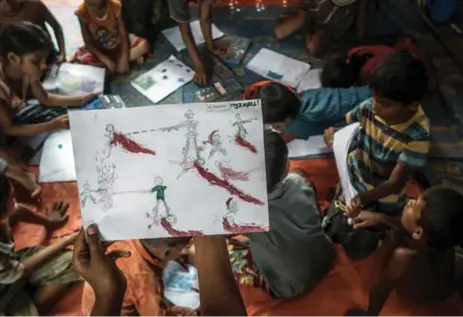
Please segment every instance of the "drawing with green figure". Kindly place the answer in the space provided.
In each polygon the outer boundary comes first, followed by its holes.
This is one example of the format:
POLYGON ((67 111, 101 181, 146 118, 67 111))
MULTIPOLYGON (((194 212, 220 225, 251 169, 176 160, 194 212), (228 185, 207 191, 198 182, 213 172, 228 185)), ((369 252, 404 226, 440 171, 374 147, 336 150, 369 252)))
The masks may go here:
MULTIPOLYGON (((154 187, 149 191, 156 194, 156 205, 153 209, 152 214, 147 213, 147 218, 153 218, 155 224, 163 219, 166 219, 170 224, 175 224, 177 220, 175 215, 170 213, 170 208, 166 202, 165 193, 168 186, 165 186, 162 178, 158 176, 154 181, 154 187), (159 209, 161 203, 163 204, 165 211, 165 215, 160 216, 159 209)), ((148 228, 152 228, 152 225, 149 225, 148 228)))

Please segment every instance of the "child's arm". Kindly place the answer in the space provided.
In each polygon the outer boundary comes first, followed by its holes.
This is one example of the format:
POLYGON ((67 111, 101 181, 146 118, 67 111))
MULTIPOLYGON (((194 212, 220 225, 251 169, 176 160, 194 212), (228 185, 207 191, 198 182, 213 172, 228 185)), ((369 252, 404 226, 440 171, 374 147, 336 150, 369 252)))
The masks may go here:
POLYGON ((26 277, 33 273, 37 268, 49 261, 55 257, 68 246, 74 243, 74 242, 78 234, 79 233, 75 233, 71 235, 54 244, 47 247, 21 262, 24 268, 23 277, 26 277))
POLYGON ((212 29, 212 17, 211 4, 211 0, 199 0, 200 14, 200 23, 202 32, 207 46, 209 50, 213 53, 217 55, 222 55, 226 52, 225 48, 221 47, 216 47, 213 42, 212 29))
POLYGON ((39 79, 30 82, 31 89, 34 96, 39 102, 41 105, 51 107, 81 107, 86 102, 95 96, 100 94, 102 92, 89 93, 79 96, 69 96, 49 93, 43 88, 42 84, 39 79))
POLYGON ((43 11, 43 15, 45 19, 45 22, 49 24, 52 28, 56 38, 59 47, 60 53, 60 54, 58 62, 60 63, 66 61, 66 56, 65 43, 64 36, 62 28, 60 24, 57 20, 55 16, 51 13, 47 6, 41 2, 39 2, 41 10, 43 11))
POLYGON ((129 35, 127 31, 125 23, 120 12, 117 18, 119 30, 121 36, 122 42, 121 44, 122 48, 122 52, 120 57, 118 61, 117 70, 118 74, 125 74, 129 72, 130 68, 129 64, 130 60, 130 48, 129 35))
POLYGON ((196 252, 195 260, 199 278, 201 316, 246 316, 247 314, 244 304, 232 272, 228 254, 226 241, 224 236, 197 236, 194 243, 196 252), (222 292, 216 292, 219 288, 222 292))
POLYGON ((370 211, 362 210, 359 214, 355 219, 353 226, 354 229, 357 229, 371 227, 381 223, 386 225, 394 230, 400 230, 402 227, 400 219, 386 215, 386 214, 375 212, 370 211))
POLYGON ((207 76, 205 67, 203 62, 199 54, 199 51, 194 40, 189 22, 185 23, 180 23, 179 26, 181 33, 182 39, 195 66, 195 81, 201 84, 207 84, 207 76))
POLYGON ((106 67, 110 73, 112 73, 116 72, 117 68, 115 64, 109 57, 99 50, 93 44, 92 37, 89 29, 87 24, 82 19, 78 18, 84 43, 87 50, 98 58, 106 67))
POLYGON ((62 116, 50 121, 42 123, 32 124, 21 124, 15 125, 12 121, 6 105, 2 105, 0 100, 0 125, 7 136, 31 136, 40 134, 45 132, 49 132, 57 130, 65 129, 69 128, 69 122, 67 116, 62 116))

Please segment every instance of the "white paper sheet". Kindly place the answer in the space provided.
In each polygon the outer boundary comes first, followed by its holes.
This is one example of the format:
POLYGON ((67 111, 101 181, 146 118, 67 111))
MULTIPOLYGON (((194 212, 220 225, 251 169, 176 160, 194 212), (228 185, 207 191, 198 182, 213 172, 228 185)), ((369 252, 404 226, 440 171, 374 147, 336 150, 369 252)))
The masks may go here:
POLYGON ((277 81, 294 88, 298 86, 304 76, 310 68, 309 64, 288 57, 265 48, 262 48, 247 65, 246 68, 264 77, 277 81))
POLYGON ((47 77, 42 84, 45 90, 66 95, 79 95, 96 91, 102 92, 104 89, 105 73, 105 69, 103 68, 86 65, 76 64, 64 63, 55 66, 51 69, 47 77))
POLYGON ((357 192, 353 186, 350 180, 347 167, 347 161, 348 151, 350 143, 357 132, 359 128, 359 123, 353 123, 337 131, 334 135, 333 146, 333 150, 334 154, 339 177, 344 197, 346 204, 349 204, 352 199, 357 195, 357 192))
POLYGON ((268 214, 262 116, 260 100, 214 103, 185 104, 98 110, 74 111, 69 114, 83 221, 84 225, 97 223, 104 238, 108 240, 138 239, 205 234, 223 234, 268 230, 268 214))
POLYGON ((71 130, 64 130, 52 133, 45 141, 40 162, 40 170, 39 181, 44 183, 51 182, 55 182, 76 181, 76 175, 72 143, 71 134, 71 130))
POLYGON ((297 87, 297 93, 301 93, 308 90, 313 89, 317 89, 322 87, 320 76, 322 69, 310 69, 304 76, 297 87))
POLYGON ((170 302, 177 306, 186 307, 193 309, 198 309, 200 305, 198 287, 198 278, 197 269, 191 265, 187 265, 188 270, 187 270, 177 262, 171 260, 163 271, 164 295, 170 302))
MULTIPOLYGON (((180 31, 179 27, 176 26, 171 28, 164 30, 162 32, 169 42, 174 46, 177 51, 180 51, 186 48, 183 42, 180 31)), ((203 36, 199 20, 195 20, 197 21, 190 22, 190 25, 194 41, 198 45, 205 43, 205 40, 203 36)), ((215 24, 212 24, 212 36, 213 40, 217 39, 225 35, 215 24)))
POLYGON ((152 101, 152 102, 157 103, 165 98, 184 85, 192 80, 194 76, 194 71, 176 58, 176 57, 172 55, 165 61, 160 63, 154 68, 135 79, 131 82, 132 86, 152 101))
POLYGON ((312 136, 305 140, 298 139, 294 140, 287 144, 289 153, 288 154, 289 158, 296 158, 305 157, 311 155, 317 155, 331 152, 331 150, 327 147, 322 134, 316 136, 312 136))

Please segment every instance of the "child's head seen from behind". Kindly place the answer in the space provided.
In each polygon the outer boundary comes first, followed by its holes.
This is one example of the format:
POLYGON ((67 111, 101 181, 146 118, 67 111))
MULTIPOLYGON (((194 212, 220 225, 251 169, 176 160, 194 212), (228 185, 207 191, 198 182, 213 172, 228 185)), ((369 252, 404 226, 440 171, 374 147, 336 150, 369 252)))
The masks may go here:
POLYGON ((347 57, 340 57, 328 60, 324 66, 320 75, 320 80, 323 87, 330 88, 348 88, 356 84, 359 78, 361 70, 366 61, 373 56, 370 54, 363 54, 359 55, 354 55, 347 59, 347 57))
POLYGON ((255 90, 248 98, 251 99, 262 99, 263 118, 264 124, 269 124, 279 131, 283 131, 285 125, 290 123, 296 117, 300 110, 301 102, 297 95, 287 87, 279 83, 271 82, 255 90))
POLYGON ((166 264, 169 261, 174 260, 180 257, 182 250, 191 242, 191 237, 180 237, 178 238, 171 238, 149 239, 145 239, 141 240, 145 248, 153 255, 159 260, 166 264))
POLYGON ((427 90, 428 84, 428 76, 425 65, 407 51, 398 51, 387 56, 377 65, 373 71, 370 85, 372 90, 372 95, 374 99, 374 110, 376 114, 390 124, 398 124, 406 121, 412 117, 416 112, 427 90))
POLYGON ((0 55, 1 61, 12 68, 19 76, 27 76, 32 79, 39 79, 43 71, 47 69, 46 61, 52 46, 52 41, 46 32, 40 27, 29 22, 18 22, 7 26, 0 32, 0 55))
POLYGON ((403 211, 401 221, 403 226, 413 239, 438 250, 442 250, 463 244, 463 233, 461 228, 463 227, 463 195, 453 189, 440 186, 435 186, 427 190, 416 200, 410 200, 403 211))
POLYGON ((269 193, 273 191, 286 177, 288 173, 289 169, 289 164, 288 151, 286 143, 278 132, 271 130, 265 130, 264 133, 265 157, 266 167, 267 189, 269 193))
POLYGON ((106 0, 84 0, 85 4, 89 7, 91 11, 98 11, 106 7, 106 0))

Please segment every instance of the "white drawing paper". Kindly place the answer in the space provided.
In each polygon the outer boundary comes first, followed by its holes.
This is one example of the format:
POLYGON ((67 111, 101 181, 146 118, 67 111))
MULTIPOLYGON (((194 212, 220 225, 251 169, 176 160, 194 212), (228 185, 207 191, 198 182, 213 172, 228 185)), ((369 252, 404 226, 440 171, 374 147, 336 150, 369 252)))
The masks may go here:
MULTIPOLYGON (((179 27, 177 26, 161 31, 167 39, 174 47, 178 52, 186 48, 183 42, 179 27)), ((205 43, 205 40, 201 28, 199 19, 194 21, 190 22, 190 26, 194 41, 198 45, 205 43)), ((212 24, 212 36, 213 40, 217 39, 225 35, 215 24, 212 24)))
POLYGON ((296 88, 309 70, 311 66, 308 64, 275 52, 266 48, 262 48, 252 59, 247 65, 246 68, 264 77, 274 80, 291 87, 296 88))
POLYGON ((320 76, 322 69, 310 69, 304 76, 300 82, 297 87, 297 93, 301 93, 308 90, 313 89, 317 89, 322 87, 320 76))
POLYGON ((313 155, 318 155, 331 152, 331 151, 327 146, 324 140, 323 135, 319 135, 315 136, 311 136, 306 140, 296 139, 292 141, 287 144, 288 148, 288 158, 298 158, 305 157, 313 155))
POLYGON ((152 102, 157 103, 167 97, 175 91, 193 79, 194 75, 194 71, 176 58, 176 57, 172 55, 165 61, 160 63, 154 68, 135 79, 131 82, 132 86, 152 101, 152 102))
POLYGON ((172 304, 182 307, 187 307, 193 309, 198 309, 200 305, 199 298, 198 276, 197 269, 193 266, 188 264, 182 265, 175 261, 169 261, 166 267, 163 271, 164 295, 172 304))
POLYGON ((42 83, 45 90, 56 93, 67 95, 80 95, 97 91, 101 92, 104 90, 105 74, 105 68, 86 65, 66 63, 62 63, 62 64, 54 66, 49 72, 46 78, 42 83))
POLYGON ((168 237, 267 231, 269 226, 264 153, 262 112, 259 100, 216 103, 185 104, 113 109, 76 111, 70 112, 70 120, 77 178, 84 225, 98 224, 104 239, 111 240, 168 237))
POLYGON ((347 165, 347 160, 350 144, 358 131, 359 127, 359 123, 353 123, 335 132, 333 142, 333 150, 341 186, 346 204, 349 204, 352 199, 357 195, 357 191, 353 186, 350 180, 347 165))
POLYGON ((71 130, 63 130, 61 131, 54 132, 49 135, 44 144, 40 161, 40 168, 39 181, 43 183, 52 182, 57 182, 76 181, 76 173, 75 168, 71 134, 71 130))

